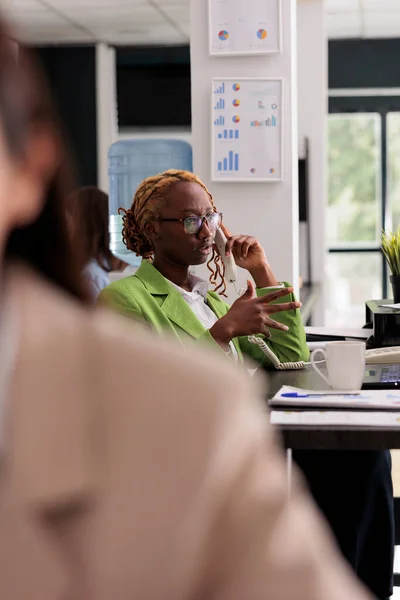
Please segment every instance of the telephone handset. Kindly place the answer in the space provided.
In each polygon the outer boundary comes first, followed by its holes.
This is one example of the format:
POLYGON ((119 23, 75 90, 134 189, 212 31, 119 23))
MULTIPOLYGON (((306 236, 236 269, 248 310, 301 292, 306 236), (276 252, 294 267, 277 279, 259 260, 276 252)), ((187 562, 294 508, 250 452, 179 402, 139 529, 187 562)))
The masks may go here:
POLYGON ((400 349, 399 345, 394 347, 386 347, 366 350, 366 364, 400 364, 400 349))
POLYGON ((219 253, 221 257, 223 263, 225 267, 225 276, 227 280, 231 283, 235 283, 237 279, 237 268, 232 253, 230 256, 226 256, 225 251, 227 239, 221 228, 219 228, 216 232, 214 241, 217 247, 219 253))
MULTIPOLYGON (((227 238, 220 227, 216 232, 214 241, 217 247, 219 253, 225 266, 225 277, 229 282, 234 284, 237 280, 237 268, 232 255, 227 257, 225 253, 227 238)), ((256 336, 249 336, 248 339, 252 344, 258 345, 277 370, 296 370, 303 369, 306 363, 304 361, 281 363, 270 347, 266 343, 263 338, 256 336)))

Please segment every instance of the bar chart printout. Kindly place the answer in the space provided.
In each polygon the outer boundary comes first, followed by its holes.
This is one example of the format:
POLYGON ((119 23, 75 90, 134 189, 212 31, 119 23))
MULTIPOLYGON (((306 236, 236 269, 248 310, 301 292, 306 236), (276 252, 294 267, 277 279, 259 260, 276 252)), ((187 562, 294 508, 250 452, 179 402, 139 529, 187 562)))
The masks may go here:
POLYGON ((218 161, 217 167, 219 172, 234 172, 232 171, 239 172, 239 154, 229 150, 228 156, 223 158, 222 160, 218 161))
POLYGON ((212 179, 216 181, 282 181, 282 129, 283 83, 281 79, 257 78, 213 79, 212 100, 212 150, 211 157, 212 179))
POLYGON ((235 139, 239 139, 239 130, 230 130, 224 129, 223 131, 218 133, 218 139, 231 140, 235 139))
POLYGON ((225 92, 225 85, 223 82, 218 88, 214 90, 214 93, 217 94, 224 94, 225 92))

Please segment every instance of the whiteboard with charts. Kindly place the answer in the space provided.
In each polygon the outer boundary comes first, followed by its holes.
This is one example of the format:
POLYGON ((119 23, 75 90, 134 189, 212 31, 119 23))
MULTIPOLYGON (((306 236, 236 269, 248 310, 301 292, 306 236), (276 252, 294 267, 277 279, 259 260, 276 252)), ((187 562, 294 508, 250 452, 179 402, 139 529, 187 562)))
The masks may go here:
POLYGON ((277 53, 281 51, 281 0, 208 0, 209 28, 209 50, 211 55, 226 56, 232 55, 277 53))
POLYGON ((266 182, 283 181, 283 80, 264 78, 220 78, 213 80, 212 90, 211 125, 212 132, 211 177, 213 181, 226 182, 266 182))

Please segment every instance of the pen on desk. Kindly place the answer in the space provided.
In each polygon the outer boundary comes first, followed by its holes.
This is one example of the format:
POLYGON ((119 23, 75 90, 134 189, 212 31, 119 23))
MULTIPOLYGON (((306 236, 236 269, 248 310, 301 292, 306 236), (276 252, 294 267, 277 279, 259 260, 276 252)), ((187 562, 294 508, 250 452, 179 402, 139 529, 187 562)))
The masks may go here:
POLYGON ((333 396, 355 396, 359 394, 357 392, 353 392, 343 393, 339 392, 336 394, 329 393, 327 394, 322 393, 318 394, 312 394, 304 393, 304 394, 296 392, 290 392, 286 393, 282 393, 280 397, 289 398, 315 398, 333 396))

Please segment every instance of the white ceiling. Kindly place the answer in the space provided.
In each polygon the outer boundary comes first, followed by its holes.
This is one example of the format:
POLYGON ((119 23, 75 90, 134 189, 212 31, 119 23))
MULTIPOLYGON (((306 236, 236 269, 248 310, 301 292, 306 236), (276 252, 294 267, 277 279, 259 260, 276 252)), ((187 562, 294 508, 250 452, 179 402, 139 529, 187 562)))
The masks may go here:
MULTIPOLYGON (((103 41, 113 44, 135 44, 142 45, 165 44, 183 44, 189 42, 189 8, 190 0, 3 0, 3 4, 19 30, 20 36, 32 43, 84 43, 96 41, 103 41)), ((325 0, 329 38, 363 38, 400 37, 400 0, 325 0)))
POLYGON ((328 33, 330 38, 381 38, 400 37, 400 0, 325 0, 327 15, 327 21, 328 33))
POLYGON ((103 41, 112 44, 136 44, 140 45, 167 44, 183 44, 189 42, 189 0, 3 0, 2 4, 18 27, 20 36, 33 43, 62 43, 103 41))

